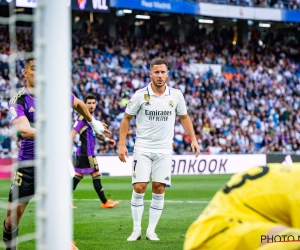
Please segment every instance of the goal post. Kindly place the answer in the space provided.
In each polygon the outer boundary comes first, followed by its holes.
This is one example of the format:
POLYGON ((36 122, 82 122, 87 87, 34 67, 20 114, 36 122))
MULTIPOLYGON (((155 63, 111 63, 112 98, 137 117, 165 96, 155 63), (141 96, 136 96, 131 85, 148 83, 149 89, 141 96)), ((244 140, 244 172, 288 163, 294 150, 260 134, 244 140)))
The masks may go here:
POLYGON ((72 213, 70 205, 71 203, 71 179, 68 168, 68 163, 70 155, 70 148, 71 144, 70 137, 71 120, 70 122, 71 93, 70 89, 71 83, 71 34, 70 9, 67 4, 67 0, 39 0, 37 9, 34 14, 34 29, 35 53, 37 65, 36 76, 36 84, 37 112, 37 127, 36 150, 37 160, 36 165, 37 203, 36 214, 37 226, 36 230, 37 234, 36 249, 43 250, 49 249, 63 250, 70 249, 70 242, 72 238, 72 213))

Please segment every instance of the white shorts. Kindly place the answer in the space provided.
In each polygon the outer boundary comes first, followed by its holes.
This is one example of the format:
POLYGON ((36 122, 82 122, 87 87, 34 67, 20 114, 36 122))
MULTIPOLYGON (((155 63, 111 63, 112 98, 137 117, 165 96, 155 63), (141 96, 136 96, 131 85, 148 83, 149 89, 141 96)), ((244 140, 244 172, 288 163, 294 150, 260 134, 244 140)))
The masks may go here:
POLYGON ((172 157, 172 153, 152 153, 135 151, 133 155, 132 170, 132 183, 145 182, 149 182, 152 176, 152 181, 166 184, 166 186, 171 186, 171 171, 172 157))

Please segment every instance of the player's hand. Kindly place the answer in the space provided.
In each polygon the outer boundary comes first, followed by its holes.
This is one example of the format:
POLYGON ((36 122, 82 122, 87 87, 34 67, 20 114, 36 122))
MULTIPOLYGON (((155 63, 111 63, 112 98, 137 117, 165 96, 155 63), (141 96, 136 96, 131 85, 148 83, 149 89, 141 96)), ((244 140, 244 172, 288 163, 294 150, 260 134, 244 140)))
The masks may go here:
POLYGON ((104 123, 102 123, 102 124, 104 128, 104 132, 110 135, 112 134, 108 129, 108 125, 104 123))
POLYGON ((118 152, 118 156, 120 160, 120 161, 125 163, 126 161, 126 157, 129 158, 129 156, 128 151, 126 146, 125 145, 123 146, 119 146, 118 152))
POLYGON ((103 125, 100 121, 94 119, 96 118, 93 117, 91 122, 89 122, 89 123, 94 131, 95 131, 96 134, 100 134, 104 133, 106 128, 103 125))
POLYGON ((108 129, 104 127, 104 132, 110 135, 112 134, 108 129))
POLYGON ((110 146, 114 147, 116 145, 116 141, 114 139, 110 139, 106 141, 110 146))
POLYGON ((196 154, 195 157, 198 157, 200 153, 200 148, 197 142, 198 141, 192 141, 191 144, 192 151, 195 152, 196 150, 196 154))

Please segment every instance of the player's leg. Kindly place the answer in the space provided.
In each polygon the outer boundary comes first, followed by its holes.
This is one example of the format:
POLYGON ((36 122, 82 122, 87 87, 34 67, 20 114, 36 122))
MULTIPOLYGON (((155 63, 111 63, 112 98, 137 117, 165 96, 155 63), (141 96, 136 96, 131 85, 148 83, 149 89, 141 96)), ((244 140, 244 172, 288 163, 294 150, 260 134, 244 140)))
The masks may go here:
POLYGON ((149 222, 146 235, 146 239, 155 241, 159 240, 158 236, 156 235, 155 230, 162 213, 164 206, 164 192, 166 184, 157 182, 153 182, 152 185, 152 198, 150 207, 149 212, 149 222))
POLYGON ((139 152, 134 152, 133 158, 132 171, 132 182, 134 186, 134 189, 132 193, 131 202, 131 207, 133 222, 133 231, 131 235, 127 240, 130 241, 135 241, 141 239, 141 222, 144 209, 144 195, 146 190, 147 184, 150 179, 151 169, 151 165, 152 161, 149 153, 139 152))
POLYGON ((164 194, 166 185, 170 187, 171 181, 171 173, 172 153, 161 153, 154 155, 154 159, 152 165, 152 199, 149 212, 149 222, 147 230, 146 238, 149 240, 159 240, 155 232, 156 227, 159 220, 161 216, 164 206, 164 194))
POLYGON ((82 179, 84 178, 84 174, 76 173, 75 171, 75 176, 73 178, 73 191, 75 191, 77 187, 77 186, 82 179))
POLYGON ((133 231, 129 238, 128 237, 127 241, 133 241, 140 240, 141 238, 141 225, 142 217, 144 209, 144 195, 146 190, 147 184, 147 182, 136 182, 138 183, 134 183, 134 188, 132 193, 131 202, 131 208, 133 223, 133 231))
MULTIPOLYGON (((79 183, 83 178, 85 174, 91 173, 95 171, 94 165, 92 157, 84 156, 77 156, 76 158, 76 162, 74 166, 75 175, 73 178, 73 192, 76 190, 77 186, 79 183)), ((71 208, 78 208, 72 204, 71 203, 71 208)))
MULTIPOLYGON (((74 168, 75 172, 75 176, 73 178, 73 191, 75 191, 79 183, 83 178, 85 173, 91 173, 90 167, 90 164, 87 156, 77 156, 76 158, 76 162, 74 168), (88 172, 89 170, 90 172, 88 172)), ((93 168, 92 169, 93 171, 93 168)))
POLYGON ((105 195, 103 187, 101 181, 101 175, 99 171, 97 171, 91 174, 93 182, 93 185, 96 192, 98 196, 102 203, 101 206, 103 208, 113 208, 120 204, 119 203, 118 201, 107 200, 105 195))
POLYGON ((18 235, 18 226, 24 212, 27 205, 28 204, 21 204, 16 207, 15 208, 16 204, 9 201, 8 205, 7 214, 5 221, 4 219, 3 228, 3 240, 6 246, 6 250, 12 250, 16 249, 16 239, 18 235))
POLYGON ((16 250, 16 239, 18 235, 18 226, 27 205, 30 200, 33 196, 35 191, 34 178, 34 167, 28 167, 26 168, 19 168, 15 173, 12 182, 9 194, 9 200, 6 218, 3 224, 3 239, 6 246, 8 250, 16 250))
POLYGON ((103 187, 101 181, 101 176, 99 171, 95 172, 91 174, 94 188, 99 198, 104 205, 107 201, 107 200, 104 193, 103 187))
MULTIPOLYGON (((78 184, 84 177, 84 175, 79 173, 76 173, 75 171, 75 176, 73 178, 73 193, 76 189, 78 184)), ((71 204, 71 208, 75 209, 78 207, 73 205, 73 204, 71 204)))
POLYGON ((92 173, 91 174, 93 181, 94 188, 97 193, 98 196, 102 203, 101 206, 103 208, 111 208, 115 207, 120 203, 117 201, 107 200, 105 196, 101 181, 101 174, 99 170, 99 166, 97 160, 98 159, 94 156, 89 162, 90 162, 90 166, 92 169, 93 167, 95 171, 92 173))

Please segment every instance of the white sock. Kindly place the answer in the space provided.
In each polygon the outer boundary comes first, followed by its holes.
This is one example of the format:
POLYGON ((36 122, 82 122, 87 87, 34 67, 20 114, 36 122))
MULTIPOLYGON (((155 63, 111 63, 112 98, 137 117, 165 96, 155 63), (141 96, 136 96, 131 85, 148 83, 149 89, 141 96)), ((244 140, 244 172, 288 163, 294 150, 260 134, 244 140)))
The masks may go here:
POLYGON ((158 222, 162 213, 162 212, 164 205, 164 194, 158 194, 152 193, 152 199, 150 207, 149 216, 149 223, 148 227, 147 232, 155 232, 155 229, 158 222))
POLYGON ((144 197, 144 192, 143 194, 137 193, 133 190, 131 202, 131 207, 133 222, 133 230, 136 231, 141 231, 141 222, 144 209, 144 205, 143 201, 144 197))

